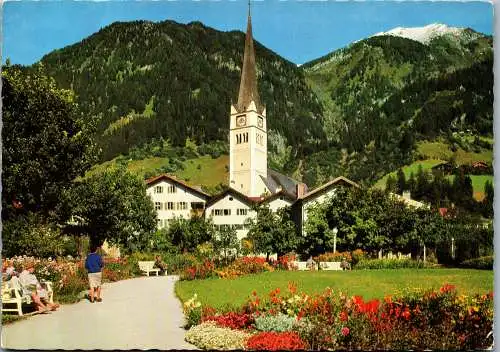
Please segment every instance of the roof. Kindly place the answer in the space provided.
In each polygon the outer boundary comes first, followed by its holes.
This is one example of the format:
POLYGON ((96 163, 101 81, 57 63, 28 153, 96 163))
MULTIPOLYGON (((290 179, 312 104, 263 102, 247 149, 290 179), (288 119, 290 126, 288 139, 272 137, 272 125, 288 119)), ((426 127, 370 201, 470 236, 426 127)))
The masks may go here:
POLYGON ((342 176, 340 176, 309 192, 300 198, 300 200, 307 200, 315 196, 318 196, 324 193, 338 185, 345 184, 343 185, 351 186, 359 188, 362 188, 358 184, 342 176))
POLYGON ((214 196, 207 202, 206 207, 208 207, 214 204, 225 197, 227 195, 231 195, 237 198, 246 204, 250 206, 257 203, 257 202, 262 199, 260 197, 256 197, 250 198, 236 190, 232 188, 229 188, 219 194, 214 196))
POLYGON ((265 203, 270 202, 280 197, 283 197, 293 202, 296 200, 296 196, 293 194, 291 194, 283 190, 282 190, 269 196, 260 201, 262 202, 260 203, 265 203))
POLYGON ((252 28, 250 11, 249 7, 246 36, 245 39, 245 46, 241 78, 238 99, 236 106, 239 112, 246 111, 252 101, 254 102, 258 112, 261 113, 263 109, 260 102, 257 86, 256 63, 255 56, 252 33, 252 28))
POLYGON ((180 180, 179 180, 173 176, 167 175, 168 174, 163 174, 146 180, 146 183, 148 187, 153 185, 161 181, 166 180, 170 181, 178 185, 180 185, 188 189, 192 192, 197 194, 207 199, 210 198, 210 195, 204 192, 199 189, 195 188, 180 180))
POLYGON ((297 192, 296 187, 300 182, 278 172, 269 168, 267 178, 260 176, 266 186, 272 194, 278 193, 280 190, 280 188, 290 195, 292 195, 296 200, 297 196, 297 192))

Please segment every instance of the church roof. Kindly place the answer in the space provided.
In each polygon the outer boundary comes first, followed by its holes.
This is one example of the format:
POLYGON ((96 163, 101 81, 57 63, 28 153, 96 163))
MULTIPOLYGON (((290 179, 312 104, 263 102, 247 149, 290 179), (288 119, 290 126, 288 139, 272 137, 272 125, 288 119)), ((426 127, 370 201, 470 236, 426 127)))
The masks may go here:
POLYGON ((260 113, 263 111, 263 107, 261 106, 257 87, 256 62, 253 42, 251 18, 249 7, 247 29, 246 33, 244 55, 240 85, 238 99, 236 107, 239 112, 246 111, 250 105, 252 101, 254 102, 258 112, 260 113))
POLYGON ((297 191, 296 187, 300 182, 278 172, 272 169, 268 169, 267 178, 260 176, 266 186, 272 194, 278 193, 281 190, 294 197, 297 198, 297 191))

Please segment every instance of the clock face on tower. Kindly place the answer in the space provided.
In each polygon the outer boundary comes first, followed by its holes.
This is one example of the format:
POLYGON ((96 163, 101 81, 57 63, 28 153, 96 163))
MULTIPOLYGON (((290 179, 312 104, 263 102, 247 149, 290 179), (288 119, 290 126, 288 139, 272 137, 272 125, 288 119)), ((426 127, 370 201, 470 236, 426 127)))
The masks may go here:
POLYGON ((239 127, 245 126, 246 124, 246 117, 244 116, 239 116, 238 118, 237 116, 236 125, 239 127))
POLYGON ((260 117, 258 119, 258 127, 261 127, 262 129, 263 125, 263 119, 264 118, 260 117))

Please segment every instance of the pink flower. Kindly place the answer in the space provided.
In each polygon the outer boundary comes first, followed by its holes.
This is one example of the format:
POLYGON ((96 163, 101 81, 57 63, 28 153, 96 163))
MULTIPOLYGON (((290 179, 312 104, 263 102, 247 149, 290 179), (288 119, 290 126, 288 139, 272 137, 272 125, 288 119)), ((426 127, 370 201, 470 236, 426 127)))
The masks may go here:
POLYGON ((343 336, 347 336, 348 335, 350 331, 348 327, 343 327, 341 330, 341 332, 343 336))

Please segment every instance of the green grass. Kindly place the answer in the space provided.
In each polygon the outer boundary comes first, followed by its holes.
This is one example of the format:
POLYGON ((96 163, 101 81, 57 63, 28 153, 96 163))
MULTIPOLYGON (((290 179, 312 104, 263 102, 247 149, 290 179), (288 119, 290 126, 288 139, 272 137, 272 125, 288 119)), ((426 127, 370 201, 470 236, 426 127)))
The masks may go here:
MULTIPOLYGON (((449 160, 453 156, 455 156, 457 165, 469 164, 475 161, 483 161, 487 163, 492 163, 493 155, 493 150, 484 150, 479 153, 471 152, 467 152, 460 148, 455 153, 450 149, 450 145, 441 141, 436 141, 432 142, 428 141, 424 141, 417 143, 417 153, 421 158, 432 159, 449 160)), ((481 138, 490 142, 491 139, 485 137, 481 138)))
MULTIPOLYGON (((493 185, 494 177, 494 175, 468 175, 471 179, 473 188, 474 196, 476 200, 481 200, 485 197, 484 191, 485 193, 484 186, 486 181, 490 181, 493 185)), ((448 177, 452 183, 455 176, 453 175, 448 176, 448 177)))
MULTIPOLYGON (((402 167, 403 171, 405 175, 406 179, 409 179, 412 172, 416 176, 420 165, 424 171, 429 170, 434 166, 445 161, 438 159, 429 159, 427 160, 423 160, 417 161, 409 165, 402 167)), ((387 178, 391 175, 397 179, 397 170, 388 174, 387 174, 377 181, 374 187, 382 189, 385 189, 387 178)))
MULTIPOLYGON (((174 175, 190 184, 194 186, 203 186, 214 187, 221 183, 228 184, 228 175, 229 155, 223 155, 214 160, 210 155, 205 155, 195 159, 190 159, 182 162, 185 169, 176 171, 174 175)), ((164 157, 151 157, 140 160, 132 160, 128 162, 127 169, 131 172, 143 178, 145 174, 149 173, 169 165, 169 159, 164 157)), ((109 168, 117 167, 116 159, 96 165, 90 169, 84 177, 88 177, 94 174, 99 173, 109 168)))
POLYGON ((228 184, 228 179, 229 155, 223 155, 216 159, 211 159, 213 158, 207 154, 196 159, 191 159, 184 162, 185 170, 180 170, 175 174, 180 178, 186 180, 190 183, 197 185, 201 185, 214 187, 221 183, 224 184, 228 184))
POLYGON ((445 282, 455 285, 460 293, 468 294, 485 293, 493 290, 493 271, 466 269, 393 269, 389 270, 369 270, 305 272, 287 271, 273 272, 244 276, 233 280, 213 278, 205 280, 185 281, 176 282, 175 290, 177 295, 183 302, 190 299, 196 292, 201 303, 218 308, 223 308, 227 306, 238 306, 245 302, 254 289, 261 298, 267 297, 269 292, 278 287, 282 290, 287 290, 288 282, 295 282, 299 292, 320 293, 327 287, 344 292, 349 295, 361 295, 366 299, 381 298, 389 294, 395 294, 406 289, 419 289, 440 288, 445 282))

